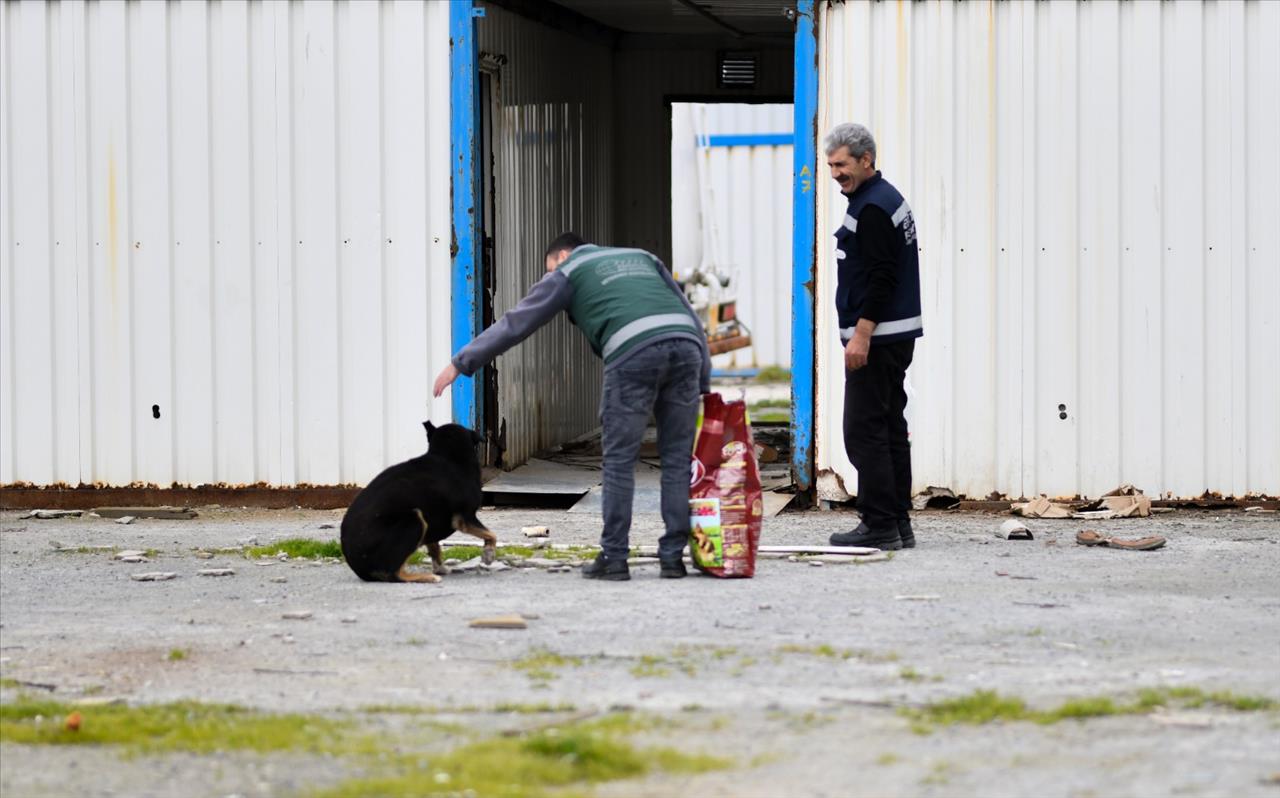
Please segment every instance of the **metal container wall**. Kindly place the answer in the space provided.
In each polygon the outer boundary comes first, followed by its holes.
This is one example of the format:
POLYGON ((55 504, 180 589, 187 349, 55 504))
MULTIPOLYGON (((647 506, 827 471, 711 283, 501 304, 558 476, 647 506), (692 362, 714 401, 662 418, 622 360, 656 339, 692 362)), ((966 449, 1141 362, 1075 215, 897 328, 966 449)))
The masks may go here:
MULTIPOLYGON (((496 284, 493 289, 495 318, 516 304, 545 273, 544 251, 551 238, 569 229, 592 241, 612 243, 611 129, 612 111, 612 57, 610 49, 491 6, 478 26, 482 62, 498 65, 495 76, 499 103, 494 134, 496 284)), ((514 467, 542 448, 574 438, 599 426, 598 411, 603 366, 582 335, 560 314, 550 324, 496 360, 499 422, 506 429, 504 467, 514 467)))
MULTIPOLYGON (((878 167, 903 193, 914 211, 921 250, 925 334, 909 374, 914 486, 945 485, 971 496, 1097 495, 1126 481, 1151 494, 1190 496, 1280 494, 1280 149, 1280 3, 1112 2, 1082 3, 820 3, 820 136, 843 120, 865 122, 878 139, 878 167)), ((837 499, 857 484, 840 437, 843 373, 833 302, 835 280, 832 238, 846 205, 831 181, 819 195, 817 458, 821 494, 837 499)))
POLYGON ((424 451, 423 419, 448 420, 449 401, 429 399, 431 378, 450 355, 449 76, 448 4, 411 2, 207 3, 30 2, 0 5, 3 41, 0 258, 0 484, 363 484, 385 465, 424 451))
POLYGON ((751 329, 752 346, 713 357, 715 368, 789 367, 791 351, 791 190, 792 144, 741 144, 721 146, 714 137, 699 144, 699 137, 791 133, 793 108, 786 104, 697 104, 672 105, 672 267, 678 276, 690 274, 704 259, 720 262, 733 281, 739 318, 751 329))

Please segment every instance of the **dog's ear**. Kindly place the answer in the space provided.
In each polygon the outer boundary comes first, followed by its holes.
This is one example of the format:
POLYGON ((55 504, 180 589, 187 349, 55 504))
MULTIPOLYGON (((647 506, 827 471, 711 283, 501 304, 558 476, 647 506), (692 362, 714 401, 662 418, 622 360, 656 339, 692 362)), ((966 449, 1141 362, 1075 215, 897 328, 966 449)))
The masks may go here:
POLYGON ((429 442, 436 428, 430 420, 422 422, 424 426, 429 442))

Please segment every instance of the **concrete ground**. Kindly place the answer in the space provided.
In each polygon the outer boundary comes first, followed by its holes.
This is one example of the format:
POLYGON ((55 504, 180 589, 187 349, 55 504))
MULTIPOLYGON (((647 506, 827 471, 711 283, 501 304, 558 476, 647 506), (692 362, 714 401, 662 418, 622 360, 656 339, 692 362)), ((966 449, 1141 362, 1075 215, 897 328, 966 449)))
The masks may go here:
MULTIPOLYGON (((1085 548, 1074 543, 1079 521, 1029 521, 1034 541, 1005 541, 992 534, 1007 516, 926 512, 915 517, 919 546, 887 561, 858 565, 763 560, 751 580, 658 580, 656 565, 637 566, 629 583, 599 583, 538 568, 452 574, 439 584, 365 584, 340 563, 254 562, 232 551, 201 560, 194 551, 293 537, 334 538, 341 512, 203 508, 196 520, 141 520, 125 527, 107 519, 20 520, 16 511, 0 515, 0 702, 33 693, 58 699, 230 702, 271 711, 340 713, 380 704, 456 710, 443 716, 486 733, 540 722, 534 717, 491 710, 503 703, 550 703, 588 714, 624 707, 669 720, 660 743, 730 757, 732 767, 694 776, 659 776, 601 785, 596 793, 614 796, 986 796, 1280 796, 1280 713, 1203 707, 1042 725, 1026 722, 947 726, 919 735, 901 710, 990 688, 1044 710, 1081 696, 1130 700, 1140 687, 1187 687, 1280 699, 1280 515, 1195 511, 1089 524, 1122 535, 1164 534, 1169 545, 1151 553, 1085 548), (509 612, 528 616, 526 630, 475 629, 470 620, 509 612), (123 564, 99 546, 158 551, 149 564, 123 564), (138 582, 129 576, 146 571, 176 572, 171 582, 138 582), (234 568, 231 577, 198 577, 198 569, 234 568), (298 610, 312 613, 305 621, 282 617, 298 610), (518 665, 549 661, 543 673, 518 665)), ((340 760, 302 755, 181 754, 132 758, 108 748, 33 746, 0 744, 0 792, 4 795, 278 795, 337 782, 348 774, 340 760)), ((522 542, 521 526, 547 525, 554 543, 595 543, 599 517, 556 510, 488 510, 480 514, 503 541, 522 542)), ((856 521, 848 511, 786 512, 767 522, 763 544, 819 544, 856 521)), ((657 517, 638 517, 632 544, 656 542, 657 517)))

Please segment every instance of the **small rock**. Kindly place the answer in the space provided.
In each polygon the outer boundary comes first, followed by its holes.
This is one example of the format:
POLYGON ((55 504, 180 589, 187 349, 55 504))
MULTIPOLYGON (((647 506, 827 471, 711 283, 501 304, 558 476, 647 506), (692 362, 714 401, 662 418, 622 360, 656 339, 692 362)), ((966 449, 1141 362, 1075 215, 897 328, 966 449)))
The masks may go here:
POLYGON ((282 619, 291 620, 304 620, 311 619, 314 614, 310 611, 290 611, 282 614, 282 619))
POLYGON ((520 529, 523 535, 528 538, 544 538, 549 537, 550 531, 548 526, 527 526, 520 529))
POLYGON ((811 567, 823 567, 826 563, 821 560, 813 559, 808 562, 811 567))
POLYGON ((282 643, 287 644, 291 644, 295 643, 295 638, 291 635, 285 635, 281 640, 282 643))
POLYGON ((318 529, 334 529, 335 525, 331 523, 324 523, 319 525, 318 529))
POLYGON ((480 569, 491 572, 507 570, 512 567, 500 561, 496 561, 488 564, 481 562, 480 565, 480 569))
POLYGON ((357 618, 353 616, 345 616, 340 618, 340 622, 346 624, 352 624, 357 622, 357 618))
POLYGON ((254 546, 258 545, 258 539, 256 535, 237 539, 237 544, 241 546, 254 546))
POLYGON ((282 576, 277 577, 272 577, 269 581, 273 583, 287 583, 288 579, 282 576))
POLYGON ((512 629, 523 629, 527 628, 527 624, 524 618, 519 615, 502 615, 475 619, 471 621, 469 625, 473 628, 512 629))
POLYGON ((123 562, 132 564, 145 563, 150 561, 145 556, 135 555, 130 555, 132 556, 120 557, 115 558, 123 562))
POLYGON ((276 556, 276 560, 283 562, 289 560, 289 556, 286 552, 280 551, 276 556))
POLYGON ((759 604, 758 606, 758 610, 769 610, 772 608, 770 604, 759 604))
POLYGON ((167 581, 176 578, 177 574, 174 572, 146 572, 148 573, 133 574, 130 578, 134 581, 167 581))
POLYGON ((216 577, 230 576, 236 574, 233 568, 210 568, 208 569, 202 569, 197 571, 197 576, 216 577))
POLYGON ((127 525, 131 524, 136 520, 135 516, 123 516, 115 520, 115 523, 123 525, 127 525))
POLYGON ((278 560, 266 559, 262 559, 253 561, 256 566, 272 566, 276 564, 278 560))
POLYGON ((126 550, 118 552, 114 556, 115 559, 125 561, 129 558, 140 557, 144 557, 147 552, 140 550, 126 550))
POLYGON ((215 556, 212 552, 200 550, 195 552, 194 556, 199 559, 211 559, 215 556))

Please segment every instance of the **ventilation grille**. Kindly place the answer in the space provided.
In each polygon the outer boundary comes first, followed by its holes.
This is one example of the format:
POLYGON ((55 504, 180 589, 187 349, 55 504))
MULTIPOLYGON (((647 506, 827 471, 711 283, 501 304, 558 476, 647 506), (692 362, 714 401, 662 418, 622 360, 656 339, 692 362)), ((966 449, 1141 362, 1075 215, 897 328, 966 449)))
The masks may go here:
POLYGON ((718 88, 752 88, 756 87, 757 54, 753 52, 735 51, 723 51, 718 54, 718 88))

